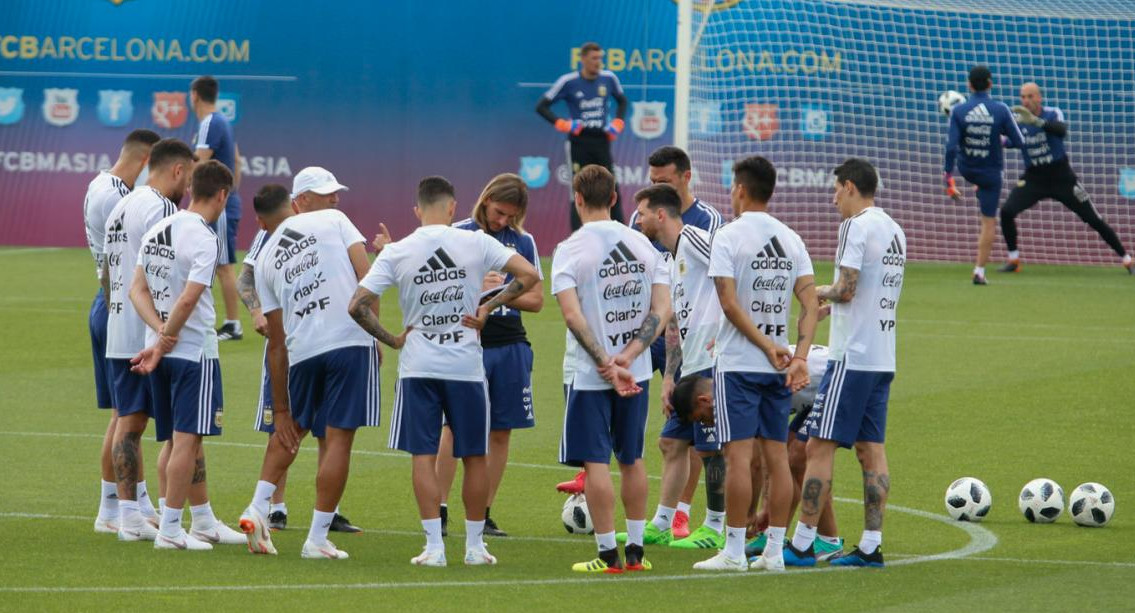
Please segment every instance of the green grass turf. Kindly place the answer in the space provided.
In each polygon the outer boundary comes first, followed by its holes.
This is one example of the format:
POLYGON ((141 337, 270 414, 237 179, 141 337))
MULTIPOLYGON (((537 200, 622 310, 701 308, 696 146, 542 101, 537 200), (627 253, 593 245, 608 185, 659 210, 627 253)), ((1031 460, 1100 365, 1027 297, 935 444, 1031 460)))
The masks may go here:
MULTIPOLYGON (((251 610, 384 609, 538 610, 574 606, 647 611, 735 606, 854 610, 921 610, 1130 609, 1134 562, 1135 461, 1132 457, 1135 335, 1131 314, 1135 281, 1114 268, 1030 267, 1018 276, 994 276, 989 287, 971 287, 966 265, 910 264, 900 310, 899 371, 892 389, 888 444, 893 486, 883 545, 890 567, 883 571, 791 572, 784 576, 724 576, 695 574, 690 565, 708 553, 650 548, 654 572, 622 577, 576 576, 568 565, 594 556, 593 539, 566 535, 558 519, 563 498, 551 486, 574 472, 555 464, 563 409, 560 374, 564 329, 553 300, 526 322, 535 350, 536 429, 514 433, 510 466, 492 514, 513 537, 488 541, 501 563, 495 568, 464 568, 462 537, 448 537, 449 568, 424 570, 407 564, 423 543, 411 490, 408 458, 385 447, 395 368, 394 351, 383 368, 383 428, 360 431, 343 510, 366 534, 335 539, 353 558, 343 563, 304 561, 298 555, 311 515, 315 455, 310 440, 296 462, 289 484, 290 529, 275 536, 279 557, 253 557, 240 547, 224 547, 209 553, 156 552, 146 543, 125 544, 90 530, 98 495, 98 449, 108 414, 95 410, 86 317, 95 284, 86 250, 0 250, 7 288, 0 300, 0 416, 0 610, 185 609, 251 610), (1119 503, 1114 521, 1104 529, 1078 528, 1066 514, 1053 525, 1030 525, 1018 514, 1015 499, 1021 485, 1038 475, 1056 479, 1069 494, 1078 483, 1097 480, 1111 488, 1119 503), (945 520, 942 494, 953 478, 978 476, 991 487, 995 503, 988 520, 974 528, 945 520), (979 551, 961 559, 919 560, 965 548, 979 551)), ((234 526, 256 482, 265 437, 252 431, 262 343, 256 336, 222 345, 226 433, 207 444, 211 499, 218 515, 234 526)), ((852 453, 837 455, 837 519, 851 547, 862 528, 859 475, 852 453)), ((650 417, 646 463, 652 476, 661 472, 654 440, 663 421, 655 409, 650 417)), ((156 490, 156 443, 144 445, 151 492, 156 490)), ((383 319, 394 329, 396 303, 386 296, 383 319)), ((698 492, 693 521, 703 517, 703 497, 698 492)), ((830 264, 819 265, 819 279, 830 278, 830 264)), ((455 533, 461 531, 462 512, 454 510, 455 533)), ((652 480, 651 511, 658 495, 657 480, 652 480)))

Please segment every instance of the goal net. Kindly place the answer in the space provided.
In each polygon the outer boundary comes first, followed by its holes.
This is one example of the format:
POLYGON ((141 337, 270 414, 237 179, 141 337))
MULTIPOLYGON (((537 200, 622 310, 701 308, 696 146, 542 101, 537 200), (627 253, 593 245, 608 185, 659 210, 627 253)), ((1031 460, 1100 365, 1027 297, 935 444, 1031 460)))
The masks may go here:
MULTIPOLYGON (((967 91, 965 79, 971 65, 988 64, 994 76, 993 97, 1013 106, 1022 83, 1035 80, 1044 92, 1045 104, 1061 107, 1070 126, 1066 144, 1071 164, 1099 211, 1131 249, 1135 241, 1135 3, 1099 0, 826 0, 680 0, 676 105, 675 142, 689 150, 697 174, 696 194, 729 214, 729 164, 754 153, 768 157, 780 170, 772 211, 801 234, 818 260, 834 256, 838 217, 831 203, 831 170, 849 156, 864 157, 877 166, 882 181, 876 200, 905 227, 914 260, 972 261, 978 228, 976 196, 967 184, 963 204, 953 204, 943 193, 942 168, 948 121, 937 109, 937 96, 947 90, 967 91)), ((1118 259, 1092 230, 1058 202, 1044 201, 1018 217, 1022 257, 1028 262, 1111 264, 1118 259)), ((1003 201, 1023 170, 1020 152, 1007 149, 1003 201)), ((1004 246, 999 237, 993 258, 1004 257, 1004 246)))

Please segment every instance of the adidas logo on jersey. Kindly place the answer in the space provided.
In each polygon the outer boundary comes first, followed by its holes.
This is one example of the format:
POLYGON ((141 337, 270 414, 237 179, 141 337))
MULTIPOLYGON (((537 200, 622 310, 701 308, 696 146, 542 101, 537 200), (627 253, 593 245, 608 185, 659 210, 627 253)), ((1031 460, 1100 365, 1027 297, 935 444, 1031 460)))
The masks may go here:
POLYGON ((905 252, 899 239, 898 235, 894 235, 885 255, 882 259, 882 263, 886 265, 905 266, 905 252))
POLYGON ((171 260, 175 258, 175 252, 172 247, 172 227, 168 224, 161 232, 150 238, 143 247, 143 253, 146 255, 151 255, 171 260))
POLYGON ((313 236, 309 236, 295 231, 289 228, 282 230, 282 235, 277 245, 277 249, 273 256, 276 258, 274 266, 277 270, 283 267, 290 259, 299 254, 305 249, 315 244, 318 240, 313 236))
POLYGON ((419 274, 412 279, 417 284, 426 284, 441 281, 448 281, 466 278, 466 271, 458 267, 443 248, 438 247, 432 256, 428 258, 426 264, 419 268, 419 274))
POLYGON ((994 123, 994 119, 984 104, 985 103, 980 103, 971 109, 965 116, 965 123, 973 123, 990 124, 994 123))
POLYGON ((108 230, 106 235, 105 242, 108 244, 120 242, 126 242, 127 238, 123 228, 123 222, 124 214, 119 216, 108 230))
POLYGON ((786 254, 777 237, 773 236, 763 248, 758 251, 757 256, 751 263, 751 268, 755 270, 784 270, 789 271, 793 269, 793 263, 786 254))
POLYGON ((636 274, 645 272, 645 265, 637 260, 631 250, 620 240, 614 249, 610 252, 608 257, 601 263, 605 266, 599 270, 599 276, 603 278, 628 274, 636 274))

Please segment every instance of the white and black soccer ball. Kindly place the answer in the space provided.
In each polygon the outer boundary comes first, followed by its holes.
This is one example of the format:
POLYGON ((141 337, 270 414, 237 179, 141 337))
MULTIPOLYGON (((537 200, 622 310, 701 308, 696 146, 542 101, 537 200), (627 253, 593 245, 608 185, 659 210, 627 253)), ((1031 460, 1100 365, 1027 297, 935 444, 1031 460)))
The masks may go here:
POLYGON ((1052 480, 1044 478, 1037 478, 1027 483, 1021 491, 1018 502, 1020 511, 1029 522, 1036 523, 1052 523, 1064 512, 1064 493, 1061 487, 1052 480))
POLYGON ((561 516, 563 524, 568 533, 575 534, 592 534, 594 530, 584 494, 580 493, 571 495, 564 503, 561 516))
POLYGON ((954 90, 949 90, 939 95, 937 102, 939 111, 948 117, 951 113, 954 107, 963 102, 967 99, 962 93, 954 90))
POLYGON ((1098 527, 1106 525, 1113 516, 1115 505, 1115 499, 1111 492, 1104 486, 1098 483, 1090 482, 1079 485, 1072 493, 1069 500, 1069 509, 1076 524, 1088 527, 1098 527))
POLYGON ((992 498, 989 488, 980 480, 972 477, 963 477, 953 482, 947 489, 945 496, 945 504, 947 511, 952 518, 959 521, 966 521, 979 522, 987 515, 991 508, 992 498))

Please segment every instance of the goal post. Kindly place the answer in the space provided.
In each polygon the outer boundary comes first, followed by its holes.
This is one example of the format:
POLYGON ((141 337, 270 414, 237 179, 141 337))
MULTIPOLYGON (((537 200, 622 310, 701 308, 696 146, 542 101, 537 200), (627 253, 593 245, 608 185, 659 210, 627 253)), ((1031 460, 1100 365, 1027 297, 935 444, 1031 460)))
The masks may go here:
MULTIPOLYGON (((838 218, 831 203, 831 170, 848 157, 865 157, 880 170, 881 186, 876 200, 907 229, 912 259, 970 262, 976 241, 978 209, 972 186, 966 185, 962 204, 954 204, 943 192, 942 171, 947 121, 937 109, 937 97, 946 90, 967 91, 965 79, 971 65, 988 64, 994 75, 994 98, 1016 105, 1021 84, 1035 80, 1044 92, 1045 104, 1061 107, 1070 125, 1065 144, 1071 164, 1099 212, 1129 248, 1135 248, 1135 77, 1135 10, 1130 2, 1113 0, 678 0, 675 91, 675 143, 689 151, 696 172, 696 195, 729 214, 730 163, 758 153, 770 159, 780 171, 771 210, 800 233, 817 259, 834 256, 838 218)), ((1112 264, 1119 261, 1097 234, 1057 202, 1045 201, 1017 217, 1022 255, 1026 262, 1112 264)), ((1007 149, 1002 203, 1023 171, 1021 152, 1007 149)), ((999 236, 993 258, 1004 258, 1004 246, 999 236)))

